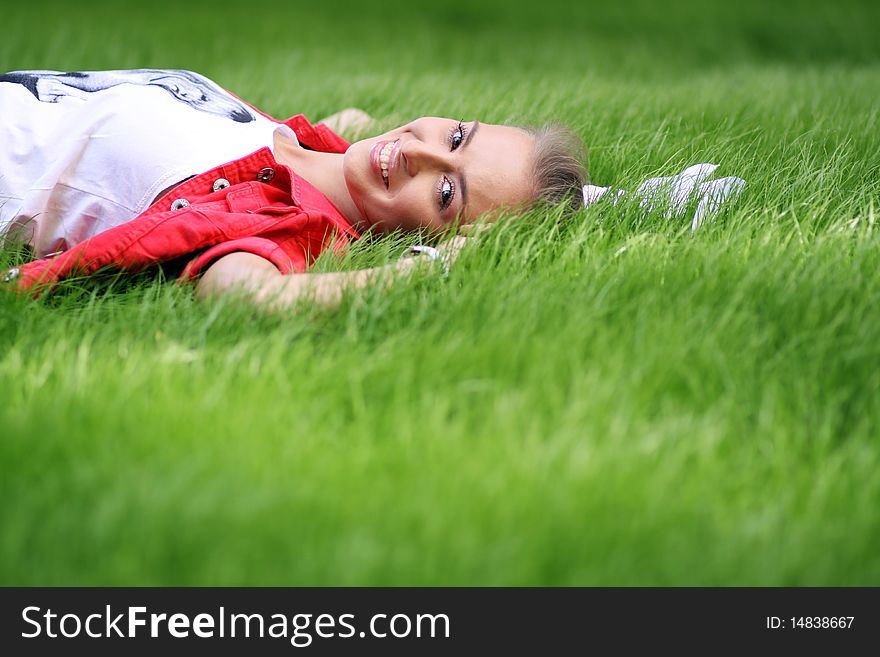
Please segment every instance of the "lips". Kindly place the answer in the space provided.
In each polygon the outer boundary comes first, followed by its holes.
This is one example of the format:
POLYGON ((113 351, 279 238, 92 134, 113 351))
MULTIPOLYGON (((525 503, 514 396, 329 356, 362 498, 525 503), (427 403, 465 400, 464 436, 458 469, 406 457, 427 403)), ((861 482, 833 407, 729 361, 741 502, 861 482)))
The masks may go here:
POLYGON ((378 142, 371 148, 370 155, 371 167, 378 177, 379 181, 385 189, 390 189, 391 182, 399 166, 400 156, 400 139, 392 141, 382 141, 378 142), (387 157, 387 163, 385 167, 387 174, 387 182, 383 173, 383 169, 382 165, 383 155, 387 157))

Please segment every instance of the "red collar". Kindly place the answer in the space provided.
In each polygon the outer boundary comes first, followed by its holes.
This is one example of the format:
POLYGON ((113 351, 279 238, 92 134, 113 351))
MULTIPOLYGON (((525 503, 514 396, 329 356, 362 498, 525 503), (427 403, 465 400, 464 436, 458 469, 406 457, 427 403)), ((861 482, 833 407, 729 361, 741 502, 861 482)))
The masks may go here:
POLYGON ((293 130, 301 144, 313 150, 335 153, 343 153, 350 147, 351 143, 339 136, 322 123, 311 124, 302 113, 290 118, 283 122, 293 130))

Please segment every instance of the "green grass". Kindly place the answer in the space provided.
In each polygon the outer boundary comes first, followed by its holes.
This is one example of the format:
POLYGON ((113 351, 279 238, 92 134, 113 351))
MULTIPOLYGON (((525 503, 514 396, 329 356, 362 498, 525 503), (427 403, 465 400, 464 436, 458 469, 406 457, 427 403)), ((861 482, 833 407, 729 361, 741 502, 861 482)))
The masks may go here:
MULTIPOLYGON (((262 6, 196 2, 181 10, 163 1, 137 7, 28 3, 6 13, 0 69, 182 67, 203 72, 268 112, 318 117, 354 105, 380 118, 383 129, 422 114, 476 117, 489 122, 563 119, 587 139, 594 182, 632 188, 647 176, 674 174, 691 163, 712 161, 749 182, 740 202, 692 236, 686 221, 641 214, 633 205, 590 209, 562 228, 541 213, 503 221, 475 248, 464 253, 445 284, 427 275, 350 299, 336 313, 307 308, 286 316, 263 316, 238 303, 198 304, 189 289, 153 277, 67 284, 61 294, 35 302, 0 294, 0 583, 7 585, 641 585, 880 585, 880 226, 880 105, 880 8, 873 2, 814 3, 693 3, 576 6, 544 1, 532 13, 500 1, 419 7, 393 2, 364 15, 356 4, 262 6)), ((342 264, 323 259, 320 268, 354 267, 392 260, 401 243, 359 244, 342 264)))

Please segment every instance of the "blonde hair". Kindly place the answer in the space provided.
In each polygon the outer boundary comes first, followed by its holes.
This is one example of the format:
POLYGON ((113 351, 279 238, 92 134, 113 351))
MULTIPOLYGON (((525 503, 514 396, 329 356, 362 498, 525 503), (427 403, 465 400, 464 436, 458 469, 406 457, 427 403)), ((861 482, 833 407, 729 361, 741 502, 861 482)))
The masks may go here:
POLYGON ((587 153, 584 143, 570 128, 557 123, 550 123, 538 127, 522 126, 535 139, 535 147, 533 153, 532 174, 534 183, 533 196, 535 204, 565 205, 564 215, 568 217, 583 206, 582 188, 588 182, 587 153))

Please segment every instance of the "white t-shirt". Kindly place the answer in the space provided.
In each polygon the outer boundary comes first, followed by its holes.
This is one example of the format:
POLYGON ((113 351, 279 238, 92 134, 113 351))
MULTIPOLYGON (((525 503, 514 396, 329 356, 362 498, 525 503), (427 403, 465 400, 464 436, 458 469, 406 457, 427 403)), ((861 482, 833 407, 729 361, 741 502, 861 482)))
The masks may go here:
POLYGON ((0 233, 31 245, 37 258, 68 248, 100 232, 130 220, 148 208, 161 192, 185 179, 247 155, 263 147, 272 147, 275 130, 297 142, 292 129, 265 118, 205 77, 188 71, 137 70, 76 73, 29 71, 0 75, 0 233))

